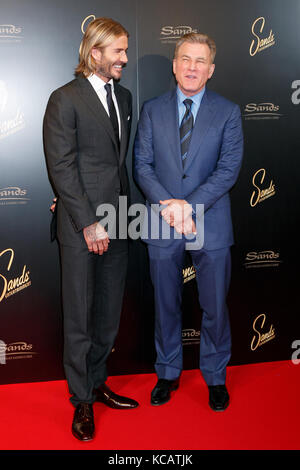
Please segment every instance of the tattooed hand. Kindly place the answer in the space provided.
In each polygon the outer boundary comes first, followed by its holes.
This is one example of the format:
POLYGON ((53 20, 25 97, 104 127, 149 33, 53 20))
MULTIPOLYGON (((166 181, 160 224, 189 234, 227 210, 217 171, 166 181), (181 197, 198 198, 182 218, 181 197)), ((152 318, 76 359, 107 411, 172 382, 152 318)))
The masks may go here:
POLYGON ((96 222, 89 226, 84 228, 83 231, 84 237, 89 251, 101 255, 107 251, 109 242, 110 242, 107 232, 101 224, 96 222))

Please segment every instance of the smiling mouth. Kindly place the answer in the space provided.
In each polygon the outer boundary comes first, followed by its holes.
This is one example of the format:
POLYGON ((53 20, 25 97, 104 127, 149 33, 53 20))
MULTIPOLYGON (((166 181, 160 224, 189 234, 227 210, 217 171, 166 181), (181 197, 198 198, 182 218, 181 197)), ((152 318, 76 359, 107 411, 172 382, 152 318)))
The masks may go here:
POLYGON ((123 63, 121 64, 114 64, 113 67, 115 70, 122 71, 122 69, 124 65, 123 63))

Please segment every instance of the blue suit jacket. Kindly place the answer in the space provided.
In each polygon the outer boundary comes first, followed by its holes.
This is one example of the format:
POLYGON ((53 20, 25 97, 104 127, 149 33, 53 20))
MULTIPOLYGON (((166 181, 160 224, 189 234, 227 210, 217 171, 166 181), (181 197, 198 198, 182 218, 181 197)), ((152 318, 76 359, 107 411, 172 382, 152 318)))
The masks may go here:
POLYGON ((184 168, 181 159, 178 116, 177 98, 176 89, 159 97, 145 102, 141 111, 135 143, 135 152, 134 175, 137 183, 147 198, 148 218, 143 237, 145 242, 161 246, 167 246, 174 242, 170 239, 162 239, 162 228, 165 223, 157 209, 150 210, 150 205, 159 204, 159 200, 175 198, 188 200, 196 213, 196 204, 204 204, 204 249, 212 250, 230 246, 233 242, 233 235, 231 217, 229 191, 236 181, 240 169, 243 151, 243 137, 240 110, 238 106, 212 91, 205 91, 195 123, 188 153, 184 168), (160 224, 158 235, 155 230, 150 233, 151 219, 153 226, 160 224))

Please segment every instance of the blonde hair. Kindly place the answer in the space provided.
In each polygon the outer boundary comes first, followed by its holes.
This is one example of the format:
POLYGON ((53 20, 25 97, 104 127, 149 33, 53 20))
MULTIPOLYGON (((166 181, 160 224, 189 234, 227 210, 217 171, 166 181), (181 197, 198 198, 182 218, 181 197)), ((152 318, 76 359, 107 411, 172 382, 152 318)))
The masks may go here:
POLYGON ((129 37, 129 34, 123 26, 119 23, 110 18, 100 17, 90 22, 85 32, 79 48, 79 63, 75 70, 76 75, 83 73, 87 77, 96 71, 97 66, 91 54, 92 49, 95 48, 103 49, 113 42, 113 41, 121 36, 125 36, 129 37))
POLYGON ((215 41, 208 36, 208 35, 200 33, 188 33, 184 35, 177 41, 175 49, 174 57, 176 60, 178 53, 178 51, 181 45, 186 42, 191 43, 196 43, 205 44, 209 47, 211 59, 211 63, 213 63, 215 58, 216 52, 216 46, 215 41))

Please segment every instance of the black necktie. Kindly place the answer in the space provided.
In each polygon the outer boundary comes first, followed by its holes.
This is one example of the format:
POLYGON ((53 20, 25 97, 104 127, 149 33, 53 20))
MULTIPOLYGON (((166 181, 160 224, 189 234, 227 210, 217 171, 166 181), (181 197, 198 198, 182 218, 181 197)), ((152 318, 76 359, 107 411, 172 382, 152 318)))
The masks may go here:
POLYGON ((116 111, 112 97, 111 84, 107 83, 104 87, 107 93, 107 101, 110 118, 113 128, 116 138, 118 144, 119 146, 119 127, 117 115, 116 111))
POLYGON ((185 99, 183 102, 186 108, 186 111, 182 120, 180 127, 180 135, 181 153, 182 159, 184 164, 187 154, 189 147, 190 141, 192 136, 193 122, 193 115, 191 111, 191 107, 193 103, 194 102, 190 99, 185 99))

